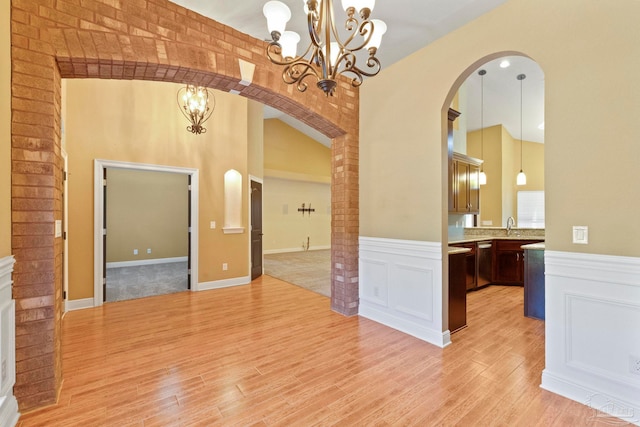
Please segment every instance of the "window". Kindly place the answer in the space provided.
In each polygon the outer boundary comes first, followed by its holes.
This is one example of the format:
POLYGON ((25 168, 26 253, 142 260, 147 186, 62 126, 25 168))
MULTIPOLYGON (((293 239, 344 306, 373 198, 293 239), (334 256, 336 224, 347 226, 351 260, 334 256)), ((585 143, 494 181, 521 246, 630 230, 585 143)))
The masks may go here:
POLYGON ((519 191, 517 194, 517 209, 518 227, 523 228, 545 228, 545 214, 544 191, 519 191))

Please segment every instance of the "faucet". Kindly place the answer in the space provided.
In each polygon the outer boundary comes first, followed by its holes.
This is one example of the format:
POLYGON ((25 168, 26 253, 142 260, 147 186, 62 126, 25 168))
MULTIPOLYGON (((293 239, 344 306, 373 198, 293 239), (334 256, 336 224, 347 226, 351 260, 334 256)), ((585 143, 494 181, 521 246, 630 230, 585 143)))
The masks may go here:
POLYGON ((507 235, 508 237, 510 234, 515 221, 513 217, 511 216, 509 217, 508 218, 506 227, 507 235))

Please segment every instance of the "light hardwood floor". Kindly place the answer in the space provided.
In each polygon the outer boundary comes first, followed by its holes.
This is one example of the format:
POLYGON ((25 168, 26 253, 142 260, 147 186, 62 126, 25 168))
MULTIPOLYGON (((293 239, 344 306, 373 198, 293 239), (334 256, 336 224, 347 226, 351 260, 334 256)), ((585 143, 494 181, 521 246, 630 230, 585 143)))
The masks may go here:
POLYGON ((153 426, 268 425, 283 426, 338 425, 355 426, 382 425, 543 426, 592 425, 594 412, 590 408, 540 389, 540 375, 544 365, 544 322, 523 317, 522 287, 492 287, 469 294, 469 327, 455 334, 451 346, 442 349, 358 316, 349 318, 330 311, 328 298, 264 275, 248 286, 193 293, 187 292, 108 304, 100 308, 69 312, 63 320, 64 382, 58 405, 21 416, 18 426, 153 426))

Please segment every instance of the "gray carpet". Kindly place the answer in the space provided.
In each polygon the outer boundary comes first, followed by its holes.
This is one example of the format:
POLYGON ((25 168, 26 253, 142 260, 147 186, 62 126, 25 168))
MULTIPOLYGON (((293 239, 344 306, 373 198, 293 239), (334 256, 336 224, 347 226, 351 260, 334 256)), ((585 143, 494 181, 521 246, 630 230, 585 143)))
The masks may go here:
POLYGON ((187 261, 179 262, 128 267, 107 268, 106 302, 110 302, 178 292, 187 290, 187 261))
POLYGON ((314 250, 314 251, 267 254, 264 255, 264 273, 268 275, 310 290, 325 296, 330 297, 331 282, 331 250, 314 250))

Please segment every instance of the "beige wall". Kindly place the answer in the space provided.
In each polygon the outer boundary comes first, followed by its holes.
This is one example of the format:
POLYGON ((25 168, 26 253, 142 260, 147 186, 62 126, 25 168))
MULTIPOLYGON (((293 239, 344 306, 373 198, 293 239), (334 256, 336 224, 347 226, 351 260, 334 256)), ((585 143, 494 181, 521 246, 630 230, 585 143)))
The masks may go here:
POLYGON ((0 258, 11 255, 11 114, 10 110, 11 100, 9 95, 11 91, 11 80, 10 75, 11 69, 10 46, 10 0, 0 0, 0 91, 1 95, 0 100, 0 258))
MULTIPOLYGON (((263 178, 264 174, 264 120, 263 116, 264 105, 258 102, 252 100, 248 100, 248 173, 257 178, 263 178)), ((251 183, 246 180, 247 186, 251 183)))
POLYGON ((266 253, 272 252, 301 250, 309 237, 310 249, 328 248, 331 244, 331 216, 330 212, 331 200, 330 178, 331 174, 331 150, 327 147, 277 119, 264 120, 264 146, 265 178, 263 191, 264 201, 263 217, 264 233, 263 247, 266 253), (315 212, 303 215, 296 210, 303 204, 308 207, 310 203, 315 212))
POLYGON ((283 179, 267 177, 264 182, 263 227, 264 236, 263 248, 266 253, 303 250, 302 244, 306 245, 308 237, 310 249, 330 248, 331 242, 331 215, 330 211, 331 199, 331 193, 330 184, 283 179), (310 204, 315 212, 303 214, 296 209, 301 208, 303 202, 307 208, 310 204))
POLYGON ((188 256, 188 179, 187 174, 107 168, 107 262, 138 261, 148 259, 183 257, 188 256), (138 249, 138 254, 134 256, 134 249, 138 249), (151 254, 147 253, 147 249, 151 249, 151 254))
POLYGON ((264 161, 265 175, 282 178, 298 179, 319 182, 330 182, 331 172, 331 150, 318 142, 277 119, 269 119, 264 121, 264 161))
POLYGON ((629 213, 640 210, 640 199, 634 196, 637 192, 636 160, 640 158, 640 122, 627 119, 640 115, 640 85, 635 77, 640 74, 640 55, 636 54, 640 42, 637 19, 640 14, 640 2, 633 0, 606 2, 595 0, 511 0, 400 62, 385 69, 375 78, 367 80, 361 89, 360 190, 360 234, 366 236, 435 241, 446 240, 446 200, 444 191, 446 175, 446 111, 459 84, 482 63, 508 53, 520 52, 529 56, 540 65, 545 75, 545 146, 546 234, 547 248, 553 250, 631 256, 640 256, 640 245, 628 236, 640 236, 640 222, 628 220, 629 213), (572 225, 590 226, 588 245, 572 245, 572 225))
MULTIPOLYGON (((224 220, 223 177, 226 170, 235 169, 247 180, 247 99, 226 93, 216 92, 216 108, 211 118, 204 124, 208 131, 201 135, 193 135, 186 130, 187 122, 178 110, 176 103, 177 84, 135 81, 75 79, 67 81, 67 115, 65 119, 67 152, 69 156, 69 299, 90 298, 93 294, 93 160, 101 159, 193 168, 199 169, 199 283, 248 276, 248 233, 224 235, 221 228, 224 220), (215 229, 209 229, 210 220, 220 225, 215 229), (228 263, 228 271, 222 271, 222 263, 228 263)), ((247 226, 247 205, 242 206, 242 223, 247 226)), ((244 187, 242 200, 247 200, 248 194, 244 187)))
MULTIPOLYGON (((544 191, 544 145, 523 140, 524 151, 523 166, 527 179, 527 185, 521 186, 516 186, 516 177, 520 169, 520 139, 514 139, 502 125, 498 125, 484 129, 484 169, 487 176, 487 184, 481 187, 481 210, 480 221, 492 221, 491 226, 506 226, 506 219, 512 215, 517 221, 517 191, 544 191)), ((482 158, 481 139, 481 131, 474 131, 467 134, 467 143, 468 153, 471 157, 482 158)))

